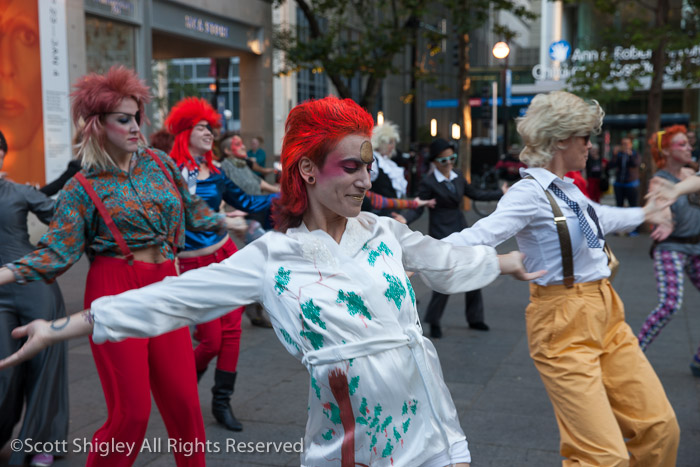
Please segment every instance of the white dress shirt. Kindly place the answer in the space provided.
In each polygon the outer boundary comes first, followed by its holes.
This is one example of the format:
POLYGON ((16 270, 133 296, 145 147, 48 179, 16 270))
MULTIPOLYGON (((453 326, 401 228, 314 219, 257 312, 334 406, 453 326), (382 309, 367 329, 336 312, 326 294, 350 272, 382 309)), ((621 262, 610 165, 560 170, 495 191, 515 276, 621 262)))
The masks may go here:
MULTIPOLYGON (((448 180, 439 170, 435 169, 434 171, 434 175, 438 183, 441 183, 447 180, 448 180)), ((458 174, 453 170, 451 170, 449 176, 449 181, 451 181, 457 178, 458 178, 458 174)))
POLYGON ((376 180, 378 176, 379 169, 385 172, 391 181, 393 187, 397 194, 397 197, 401 198, 405 196, 407 188, 407 181, 404 172, 404 168, 398 166, 389 156, 384 156, 377 152, 374 152, 374 158, 377 169, 372 171, 370 175, 372 183, 376 180))
MULTIPOLYGON (((522 180, 509 189, 499 202, 495 212, 475 223, 472 227, 453 234, 442 240, 458 245, 485 245, 496 246, 514 236, 520 249, 525 255, 524 263, 528 271, 547 270, 546 274, 534 282, 541 285, 563 284, 563 272, 561 250, 551 206, 543 190, 554 181, 569 199, 578 203, 593 231, 597 233, 597 227, 586 211, 588 205, 593 207, 599 219, 600 226, 604 235, 612 232, 632 229, 644 221, 643 208, 619 208, 598 204, 586 198, 570 178, 560 179, 547 169, 541 168, 521 169, 521 176, 531 175, 533 179, 522 180)), ((559 197, 552 195, 566 217, 572 245, 575 283, 594 281, 609 277, 610 271, 607 265, 607 257, 602 248, 589 248, 575 212, 559 197)))

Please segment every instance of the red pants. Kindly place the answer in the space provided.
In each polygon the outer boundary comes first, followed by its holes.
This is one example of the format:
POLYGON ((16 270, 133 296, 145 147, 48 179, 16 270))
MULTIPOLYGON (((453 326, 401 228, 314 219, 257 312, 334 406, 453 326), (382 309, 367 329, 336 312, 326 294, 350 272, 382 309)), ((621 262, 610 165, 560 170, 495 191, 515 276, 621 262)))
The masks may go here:
MULTIPOLYGON (((88 455, 87 466, 129 466, 134 463, 144 440, 151 408, 151 391, 167 428, 169 438, 192 444, 192 452, 173 452, 178 466, 204 466, 206 439, 199 401, 191 339, 187 327, 153 338, 136 338, 97 345, 90 341, 94 358, 105 396, 108 413, 108 421, 93 435, 93 451, 88 455), (132 452, 108 452, 108 447, 122 441, 133 448, 132 452)), ((174 262, 154 264, 135 261, 132 267, 123 259, 97 256, 91 265, 87 279, 85 298, 86 309, 97 298, 145 286, 176 274, 174 262)), ((169 440, 162 440, 163 447, 169 440)))
MULTIPOLYGON (((218 356, 216 367, 221 370, 228 372, 236 372, 240 349, 241 321, 244 307, 241 307, 217 319, 197 326, 197 336, 200 342, 194 352, 197 372, 204 371, 212 359, 218 356)), ((179 258, 180 269, 181 273, 223 261, 238 250, 235 245, 229 238, 219 249, 210 255, 188 258, 179 258)))

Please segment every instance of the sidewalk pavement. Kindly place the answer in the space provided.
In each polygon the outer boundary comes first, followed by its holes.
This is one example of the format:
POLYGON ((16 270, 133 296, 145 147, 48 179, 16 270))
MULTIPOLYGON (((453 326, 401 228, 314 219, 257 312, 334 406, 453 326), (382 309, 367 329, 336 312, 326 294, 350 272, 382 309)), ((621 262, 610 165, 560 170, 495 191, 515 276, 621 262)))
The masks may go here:
MULTIPOLYGON (((451 392, 472 452, 472 467, 547 466, 562 465, 558 450, 558 432, 552 409, 542 384, 528 354, 523 310, 528 302, 528 284, 501 276, 483 291, 489 332, 469 330, 464 319, 464 294, 453 295, 443 318, 444 338, 435 341, 445 378, 451 392)), ((209 466, 272 466, 299 465, 299 453, 278 451, 271 443, 269 452, 243 453, 240 448, 256 442, 297 443, 303 438, 307 412, 308 375, 304 367, 283 350, 272 330, 254 327, 244 318, 240 361, 233 403, 234 412, 244 425, 244 431, 237 433, 226 431, 212 417, 210 407, 213 372, 210 368, 199 385, 206 433, 213 451, 206 455, 209 466)), ((692 377, 688 365, 700 341, 700 294, 686 281, 684 307, 649 348, 647 355, 662 381, 679 420, 682 432, 677 467, 700 467, 700 378, 692 377)), ((56 467, 85 465, 86 454, 80 451, 106 419, 105 403, 87 339, 78 339, 69 344, 69 371, 71 410, 68 454, 54 463, 56 467)), ((635 333, 657 301, 652 263, 647 253, 650 241, 646 235, 635 237, 610 237, 609 241, 621 262, 621 268, 613 284, 625 303, 628 322, 635 333)), ((167 452, 167 433, 154 403, 147 433, 151 453, 146 449, 139 454, 135 466, 174 466, 173 456, 167 452)), ((81 309, 87 263, 84 259, 59 279, 69 312, 81 309)), ((416 277, 413 281, 421 315, 429 300, 431 291, 416 277)), ((0 465, 6 465, 9 457, 9 445, 0 452, 0 465)), ((512 240, 498 248, 501 253, 517 248, 512 240)), ((425 232, 425 219, 421 219, 415 227, 425 232)), ((294 451, 294 444, 286 444, 287 451, 294 451)), ((472 213, 467 213, 470 222, 476 219, 472 213)))

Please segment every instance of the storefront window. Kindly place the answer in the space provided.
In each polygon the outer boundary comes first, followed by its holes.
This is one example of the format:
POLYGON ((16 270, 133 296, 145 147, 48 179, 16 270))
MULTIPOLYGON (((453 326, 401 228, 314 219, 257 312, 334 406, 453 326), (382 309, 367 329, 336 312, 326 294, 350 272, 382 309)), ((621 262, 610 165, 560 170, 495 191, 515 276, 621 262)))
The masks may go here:
POLYGON ((136 35, 136 28, 126 24, 91 16, 86 16, 86 25, 87 70, 91 72, 104 73, 113 65, 123 65, 129 68, 135 69, 136 65, 135 47, 136 35))

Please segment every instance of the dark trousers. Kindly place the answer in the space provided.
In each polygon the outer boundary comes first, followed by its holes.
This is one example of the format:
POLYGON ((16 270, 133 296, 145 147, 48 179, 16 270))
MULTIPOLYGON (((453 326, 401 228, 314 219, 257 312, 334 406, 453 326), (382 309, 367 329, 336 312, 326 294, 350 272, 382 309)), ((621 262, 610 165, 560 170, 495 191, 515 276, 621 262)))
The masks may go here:
POLYGON ((629 207, 637 207, 639 204, 639 195, 638 186, 630 187, 622 186, 617 184, 613 186, 616 199, 616 205, 619 207, 624 207, 624 201, 627 200, 629 207))
MULTIPOLYGON (((19 365, 0 371, 0 449, 9 441, 26 405, 26 410, 17 438, 23 440, 31 439, 35 443, 53 443, 66 441, 68 433, 69 403, 67 371, 66 342, 47 347, 30 360, 19 365)), ((0 295, 0 359, 14 353, 24 341, 11 338, 10 334, 13 329, 39 318, 53 320, 65 316, 63 300, 57 284, 47 285, 40 281, 24 285, 10 284, 3 286, 0 295)), ((12 452, 9 461, 9 465, 23 465, 30 454, 23 452, 12 452)), ((47 453, 64 454, 48 450, 47 453)))
MULTIPOLYGON (((484 322, 484 311, 482 295, 480 290, 469 291, 465 293, 465 314, 467 323, 471 324, 484 322)), ((433 291, 432 295, 425 314, 425 322, 429 324, 440 325, 440 320, 446 306, 449 296, 444 294, 433 291)))

